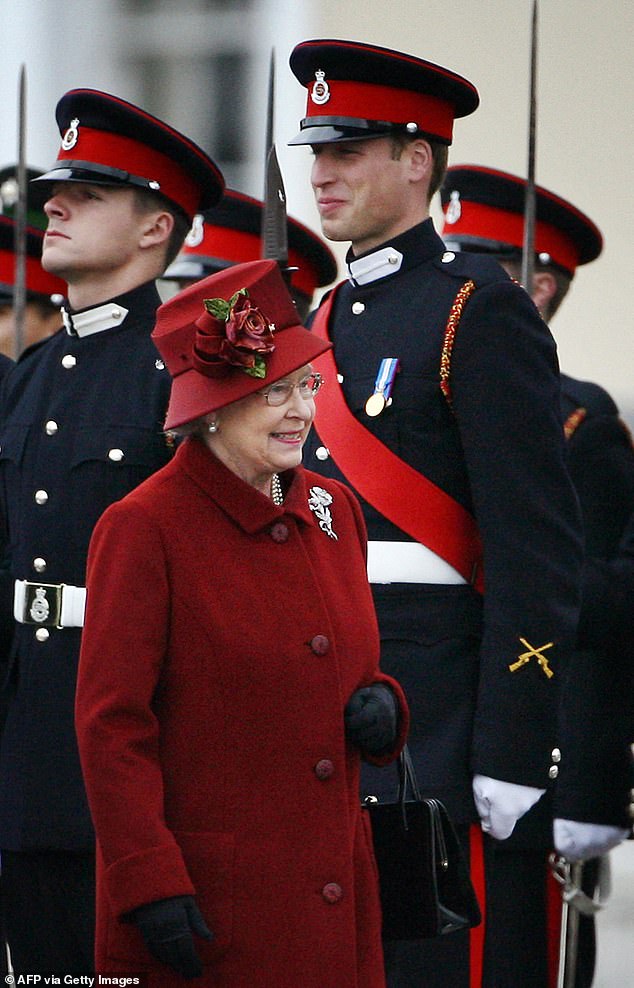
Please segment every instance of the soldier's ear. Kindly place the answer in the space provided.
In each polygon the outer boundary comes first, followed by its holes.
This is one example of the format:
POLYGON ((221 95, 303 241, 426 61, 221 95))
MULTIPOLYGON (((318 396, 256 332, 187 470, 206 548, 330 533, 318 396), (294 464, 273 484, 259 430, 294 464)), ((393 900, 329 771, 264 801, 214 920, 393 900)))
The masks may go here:
POLYGON ((533 301, 537 309, 541 312, 548 312, 549 305, 557 290, 557 282, 554 275, 548 271, 540 271, 533 274, 533 289, 531 295, 533 301))
POLYGON ((168 241, 174 227, 174 216, 167 209, 154 212, 150 212, 146 214, 144 223, 141 230, 140 247, 150 247, 162 244, 168 241))
POLYGON ((433 165, 433 157, 430 144, 422 138, 418 138, 405 145, 409 156, 411 176, 413 181, 419 181, 430 178, 433 165))

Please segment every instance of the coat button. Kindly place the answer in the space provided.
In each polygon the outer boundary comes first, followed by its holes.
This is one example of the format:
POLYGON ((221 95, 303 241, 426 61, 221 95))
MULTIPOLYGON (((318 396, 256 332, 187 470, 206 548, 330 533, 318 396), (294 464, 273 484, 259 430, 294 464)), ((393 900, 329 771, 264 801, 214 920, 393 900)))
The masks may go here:
POLYGON ((558 766, 554 765, 550 767, 548 774, 550 779, 555 779, 558 777, 559 771, 558 766))
POLYGON ((38 628, 35 633, 35 637, 38 642, 42 643, 47 641, 49 637, 49 632, 47 628, 38 628))
POLYGON ((334 773, 334 763, 329 759, 320 759, 314 767, 315 774, 319 780, 328 780, 334 773))
POLYGON ((561 752, 559 748, 554 748, 551 753, 551 757, 554 763, 558 764, 561 760, 561 752))
POLYGON ((71 369, 75 367, 77 362, 76 357, 70 354, 65 354, 61 360, 62 366, 66 369, 71 369))
POLYGON ((351 307, 352 313, 356 315, 361 314, 365 311, 365 304, 359 301, 355 301, 351 307))
POLYGON ((310 647, 315 654, 321 656, 326 654, 329 648, 329 639, 324 635, 318 634, 313 637, 310 643, 310 647))
POLYGON ((33 567, 36 572, 41 573, 46 571, 47 565, 46 560, 41 557, 36 557, 33 561, 33 567))
POLYGON ((443 255, 441 259, 442 263, 448 263, 452 262, 455 258, 455 253, 451 251, 446 251, 443 255))
POLYGON ((124 453, 121 449, 117 448, 113 448, 108 451, 108 457, 111 461, 116 462, 121 462, 124 458, 124 453))
POLYGON ((58 430, 58 424, 54 420, 50 420, 46 422, 45 429, 46 435, 52 436, 56 434, 58 430))
POLYGON ((320 446, 316 449, 315 454, 316 458, 320 461, 325 461, 329 458, 330 454, 329 449, 324 446, 320 446))
POLYGON ((34 496, 35 502, 39 505, 43 505, 47 503, 49 495, 45 490, 37 490, 34 496))
POLYGON ((287 525, 281 522, 277 522, 272 527, 270 531, 271 537, 275 543, 283 543, 287 541, 289 536, 289 531, 287 525))
POLYGON ((322 896, 327 903, 334 904, 340 901, 343 896, 343 891, 341 887, 338 883, 330 882, 325 885, 322 890, 322 896))

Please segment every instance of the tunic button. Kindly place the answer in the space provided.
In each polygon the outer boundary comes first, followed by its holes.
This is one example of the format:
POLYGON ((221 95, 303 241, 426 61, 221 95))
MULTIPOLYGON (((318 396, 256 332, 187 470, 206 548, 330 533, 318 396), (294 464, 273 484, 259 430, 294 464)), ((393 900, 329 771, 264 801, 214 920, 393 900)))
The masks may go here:
POLYGON ((318 779, 323 780, 329 779, 334 774, 334 765, 332 761, 328 759, 322 759, 314 766, 314 772, 318 779))
POLYGON ((325 655, 329 648, 329 639, 324 635, 319 634, 314 636, 310 643, 310 646, 313 652, 317 655, 325 655))
POLYGON ((322 895, 325 901, 331 904, 335 904, 341 900, 343 896, 343 891, 341 887, 338 883, 331 882, 325 885, 322 890, 322 895))
POLYGON ((342 374, 338 373, 337 376, 337 380, 339 384, 342 384, 344 380, 344 376, 342 374))
POLYGON ((37 641, 42 643, 48 640, 49 636, 49 632, 47 628, 38 628, 35 633, 35 637, 37 641))
POLYGON ((109 459, 114 462, 118 462, 122 461, 124 457, 124 453, 121 449, 117 448, 109 449, 108 456, 109 459))
POLYGON ((45 572, 46 568, 47 568, 47 564, 45 559, 41 557, 38 557, 33 560, 33 567, 36 572, 40 573, 45 572))
POLYGON ((74 368, 77 362, 76 357, 70 354, 66 354, 61 360, 62 366, 66 369, 70 369, 74 368))
POLYGON ((270 533, 274 542, 279 543, 283 543, 287 541, 289 536, 288 526, 283 523, 279 522, 272 526, 270 533))
POLYGON ((558 777, 559 771, 558 766, 554 765, 550 767, 548 774, 550 779, 555 779, 558 777))
POLYGON ((551 753, 551 757, 554 763, 558 764, 561 760, 561 752, 559 748, 554 748, 551 753))
POLYGON ((352 305, 351 309, 353 314, 357 315, 358 314, 362 314, 365 310, 365 304, 359 301, 355 301, 352 305))
POLYGON ((53 420, 48 420, 45 426, 45 430, 47 435, 51 436, 56 434, 58 430, 58 424, 53 420))
POLYGON ((35 492, 35 500, 38 505, 44 505, 48 500, 48 493, 44 490, 39 490, 35 492))
POLYGON ((318 460, 323 461, 327 460, 330 456, 329 449, 323 446, 321 446, 316 449, 315 455, 318 460))
POLYGON ((443 255, 441 259, 442 263, 447 263, 452 262, 455 258, 455 253, 451 251, 446 251, 443 255))
POLYGON ((155 362, 155 366, 157 370, 163 370, 165 369, 165 365, 162 359, 157 359, 155 362))

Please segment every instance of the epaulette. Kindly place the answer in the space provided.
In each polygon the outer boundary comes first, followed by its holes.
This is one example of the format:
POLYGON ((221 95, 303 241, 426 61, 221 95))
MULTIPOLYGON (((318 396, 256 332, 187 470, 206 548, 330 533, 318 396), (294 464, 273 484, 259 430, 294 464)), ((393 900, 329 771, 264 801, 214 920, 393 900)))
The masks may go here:
POLYGON ((485 254, 478 254, 464 251, 460 252, 447 251, 432 260, 433 265, 447 275, 463 281, 472 280, 476 283, 478 287, 499 282, 508 282, 512 279, 496 260, 485 254))
POLYGON ((599 385, 593 382, 582 381, 572 378, 565 374, 561 374, 562 393, 573 405, 584 408, 586 416, 603 415, 619 415, 618 407, 607 391, 599 385))
POLYGON ((61 332, 65 332, 62 326, 60 329, 45 337, 33 343, 24 349, 17 359, 16 363, 20 363, 47 343, 61 332))

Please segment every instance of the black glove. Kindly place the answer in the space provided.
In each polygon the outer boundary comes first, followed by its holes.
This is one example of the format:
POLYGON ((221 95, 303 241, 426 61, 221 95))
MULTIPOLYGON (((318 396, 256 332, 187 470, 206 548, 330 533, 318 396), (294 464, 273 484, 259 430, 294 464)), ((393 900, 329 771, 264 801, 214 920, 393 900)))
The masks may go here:
POLYGON ((344 709, 344 722, 348 739, 359 746, 362 750, 371 755, 376 755, 389 750, 395 744, 397 733, 398 709, 396 697, 390 688, 381 684, 374 684, 369 686, 360 688, 353 693, 344 709))
POLYGON ((213 933, 208 929, 193 896, 180 896, 155 901, 139 907, 130 913, 129 917, 138 927, 149 951, 157 959, 170 967, 187 979, 201 976, 203 971, 201 962, 195 950, 193 933, 207 940, 213 940, 213 933))

